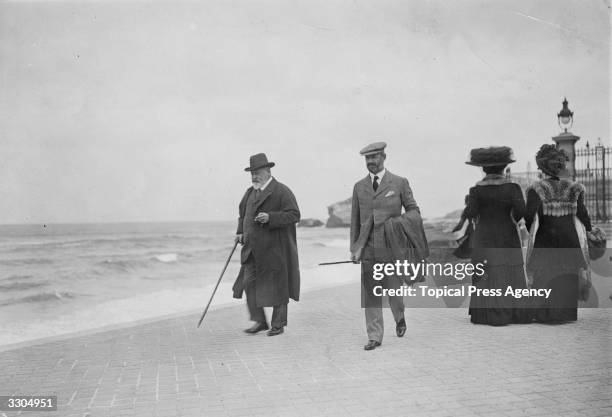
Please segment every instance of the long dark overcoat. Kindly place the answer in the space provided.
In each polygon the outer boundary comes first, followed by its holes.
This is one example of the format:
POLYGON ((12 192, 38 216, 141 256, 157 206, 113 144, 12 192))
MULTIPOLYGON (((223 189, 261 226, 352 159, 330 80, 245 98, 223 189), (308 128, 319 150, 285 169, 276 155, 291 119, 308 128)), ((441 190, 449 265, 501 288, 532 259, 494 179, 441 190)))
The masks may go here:
MULTIPOLYGON (((256 214, 263 212, 269 214, 269 222, 263 225, 256 224, 249 235, 249 244, 256 263, 256 302, 258 307, 268 307, 287 303, 290 298, 299 302, 300 286, 300 276, 296 236, 296 224, 300 219, 300 213, 295 196, 289 188, 273 178, 260 196, 256 204, 256 214)), ((237 234, 242 234, 247 200, 250 194, 254 189, 250 186, 244 195, 239 205, 239 217, 237 234)), ((233 286, 234 298, 241 298, 244 288, 244 266, 243 264, 233 286)), ((242 250, 241 262, 245 264, 245 246, 242 250)))

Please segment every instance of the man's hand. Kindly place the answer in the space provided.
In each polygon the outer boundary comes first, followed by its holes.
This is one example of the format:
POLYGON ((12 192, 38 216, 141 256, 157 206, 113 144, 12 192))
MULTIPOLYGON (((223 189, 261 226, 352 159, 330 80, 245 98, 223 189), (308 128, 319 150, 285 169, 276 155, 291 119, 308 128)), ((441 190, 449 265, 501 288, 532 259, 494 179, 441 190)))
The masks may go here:
POLYGON ((359 249, 354 252, 351 253, 351 261, 353 261, 355 263, 359 263, 361 259, 361 249, 359 249))
POLYGON ((269 214, 265 213, 261 212, 263 213, 258 213, 254 220, 259 223, 264 224, 269 222, 269 214))
POLYGON ((235 243, 244 244, 243 239, 243 234, 237 234, 235 237, 235 243))

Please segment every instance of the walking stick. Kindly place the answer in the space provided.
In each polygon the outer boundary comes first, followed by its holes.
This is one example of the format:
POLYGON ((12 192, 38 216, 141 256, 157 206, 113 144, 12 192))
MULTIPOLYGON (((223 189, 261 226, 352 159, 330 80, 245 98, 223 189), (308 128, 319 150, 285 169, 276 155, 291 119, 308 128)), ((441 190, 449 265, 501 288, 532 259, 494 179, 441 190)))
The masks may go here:
POLYGON ((225 272, 238 243, 238 241, 236 241, 227 259, 215 286, 209 301, 201 316, 197 326, 199 328, 208 310, 216 292, 218 287, 225 272))
POLYGON ((320 263, 317 265, 322 266, 328 265, 345 264, 349 263, 353 264, 358 263, 360 262, 350 260, 352 261, 340 261, 330 262, 320 263))

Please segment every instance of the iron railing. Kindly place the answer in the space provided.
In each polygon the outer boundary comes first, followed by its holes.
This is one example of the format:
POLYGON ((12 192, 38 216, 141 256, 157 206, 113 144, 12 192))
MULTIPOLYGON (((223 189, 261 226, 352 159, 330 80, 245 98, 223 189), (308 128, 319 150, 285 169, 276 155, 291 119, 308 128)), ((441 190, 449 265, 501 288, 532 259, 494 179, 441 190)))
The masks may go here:
POLYGON ((610 191, 610 179, 612 176, 612 171, 610 161, 611 148, 599 145, 594 147, 587 147, 576 150, 576 159, 575 163, 576 171, 576 180, 584 185, 586 189, 585 203, 589 211, 590 216, 596 221, 605 222, 612 220, 612 194, 610 191))
MULTIPOLYGON (((576 181, 584 185, 586 189, 585 198, 585 203, 592 221, 601 223, 612 221, 612 196, 610 180, 612 176, 612 162, 610 159, 612 152, 612 148, 600 145, 592 147, 587 145, 586 147, 575 151, 575 163, 576 181)), ((533 182, 541 178, 541 174, 537 171, 527 172, 512 173, 508 175, 513 181, 518 183, 524 190, 533 182)))

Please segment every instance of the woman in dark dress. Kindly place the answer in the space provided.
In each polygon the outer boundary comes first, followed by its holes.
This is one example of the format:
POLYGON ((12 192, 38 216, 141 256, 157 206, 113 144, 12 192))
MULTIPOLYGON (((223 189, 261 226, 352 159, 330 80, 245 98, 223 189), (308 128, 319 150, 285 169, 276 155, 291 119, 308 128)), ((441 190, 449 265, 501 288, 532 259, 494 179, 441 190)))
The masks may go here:
POLYGON ((486 175, 483 180, 470 189, 466 214, 476 222, 472 246, 472 264, 483 263, 485 271, 484 277, 473 276, 473 285, 480 290, 501 290, 501 295, 487 295, 475 293, 471 295, 469 312, 472 323, 480 324, 499 325, 529 322, 531 317, 523 307, 521 300, 504 294, 508 286, 517 289, 527 288, 524 267, 524 263, 517 223, 524 216, 525 202, 520 186, 508 180, 503 174, 506 165, 513 162, 511 149, 507 147, 473 148, 468 164, 482 167, 486 175))
POLYGON ((559 175, 565 167, 566 154, 552 145, 542 145, 536 156, 536 161, 539 169, 545 174, 545 178, 532 184, 527 191, 526 224, 531 236, 527 267, 528 273, 533 280, 533 287, 551 289, 550 297, 541 299, 534 307, 534 319, 539 322, 564 322, 577 320, 577 308, 579 292, 579 270, 588 268, 588 255, 585 256, 586 244, 586 233, 591 231, 590 219, 584 203, 585 186, 567 179, 560 179, 559 175))

